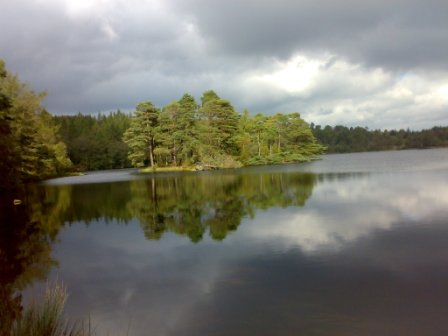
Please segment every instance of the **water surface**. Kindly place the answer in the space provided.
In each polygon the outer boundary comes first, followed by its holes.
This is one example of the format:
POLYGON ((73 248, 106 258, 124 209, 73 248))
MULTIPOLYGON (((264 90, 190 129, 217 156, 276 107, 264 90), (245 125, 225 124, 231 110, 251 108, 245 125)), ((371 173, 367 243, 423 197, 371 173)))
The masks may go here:
POLYGON ((10 292, 30 288, 26 293, 38 291, 44 278, 59 279, 65 283, 70 293, 66 313, 73 318, 90 318, 99 334, 160 335, 448 335, 448 188, 448 149, 330 155, 311 163, 261 167, 198 173, 171 173, 139 175, 133 170, 101 172, 74 178, 52 180, 36 189, 24 206, 30 211, 25 219, 34 223, 31 236, 14 233, 15 246, 22 244, 22 263, 31 267, 17 268, 7 283, 10 292))

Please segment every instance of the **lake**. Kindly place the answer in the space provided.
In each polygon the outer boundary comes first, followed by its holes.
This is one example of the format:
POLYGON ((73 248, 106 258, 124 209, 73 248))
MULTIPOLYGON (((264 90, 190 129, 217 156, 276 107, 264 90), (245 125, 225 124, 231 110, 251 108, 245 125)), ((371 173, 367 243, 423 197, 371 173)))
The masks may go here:
POLYGON ((51 180, 32 190, 23 204, 15 207, 3 219, 15 224, 2 232, 8 253, 2 262, 6 274, 3 278, 4 309, 13 315, 18 303, 15 294, 23 291, 25 301, 43 289, 46 279, 62 281, 69 290, 66 314, 73 319, 89 319, 99 335, 380 335, 448 335, 448 149, 433 149, 329 155, 311 163, 256 167, 233 170, 181 173, 136 174, 135 170, 97 172, 83 176, 51 180))

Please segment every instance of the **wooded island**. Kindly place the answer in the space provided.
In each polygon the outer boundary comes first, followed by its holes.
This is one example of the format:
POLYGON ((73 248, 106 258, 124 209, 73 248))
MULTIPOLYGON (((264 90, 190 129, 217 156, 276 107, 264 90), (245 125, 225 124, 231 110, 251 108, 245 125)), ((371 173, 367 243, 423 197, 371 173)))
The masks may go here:
POLYGON ((129 128, 125 131, 123 139, 129 148, 129 159, 134 167, 148 167, 190 166, 218 168, 232 168, 247 165, 306 161, 324 152, 324 147, 316 142, 309 126, 297 113, 268 116, 260 114, 251 117, 247 110, 241 115, 236 112, 230 102, 221 98, 213 91, 207 91, 202 95, 200 106, 190 94, 184 94, 179 101, 175 101, 160 109, 157 108, 149 101, 138 104, 129 128))

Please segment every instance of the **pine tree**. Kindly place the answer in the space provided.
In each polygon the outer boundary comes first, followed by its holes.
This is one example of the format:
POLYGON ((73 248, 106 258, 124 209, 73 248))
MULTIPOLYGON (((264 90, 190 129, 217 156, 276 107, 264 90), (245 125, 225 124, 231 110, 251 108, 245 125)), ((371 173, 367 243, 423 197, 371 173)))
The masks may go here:
POLYGON ((179 103, 175 101, 164 107, 160 113, 159 118, 159 129, 158 129, 160 145, 157 149, 157 154, 163 158, 164 158, 165 166, 171 165, 178 166, 178 158, 181 147, 182 133, 177 122, 179 115, 179 103))
POLYGON ((235 139, 238 129, 238 121, 239 117, 228 100, 220 99, 217 95, 213 98, 206 96, 207 91, 202 98, 203 104, 200 110, 202 132, 202 141, 206 146, 214 148, 220 152, 228 154, 237 154, 238 150, 235 143, 235 139))
POLYGON ((189 94, 184 94, 178 102, 178 112, 176 120, 178 127, 174 135, 177 138, 180 145, 179 154, 181 160, 180 163, 188 165, 197 161, 198 157, 197 152, 198 143, 197 120, 197 116, 198 106, 193 96, 189 94))
POLYGON ((123 140, 129 147, 129 154, 128 156, 132 164, 137 167, 142 167, 149 163, 150 167, 155 167, 154 152, 156 144, 156 139, 159 116, 159 111, 151 102, 147 101, 138 104, 129 128, 124 132, 123 140))

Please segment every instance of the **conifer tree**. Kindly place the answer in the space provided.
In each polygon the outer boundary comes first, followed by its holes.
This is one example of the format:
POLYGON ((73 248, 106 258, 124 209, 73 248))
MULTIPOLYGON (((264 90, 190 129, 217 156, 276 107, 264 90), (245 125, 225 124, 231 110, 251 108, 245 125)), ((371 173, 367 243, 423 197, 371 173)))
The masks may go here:
POLYGON ((125 132, 123 138, 124 142, 129 146, 129 158, 132 164, 137 167, 142 167, 149 163, 150 167, 155 167, 154 152, 156 144, 156 138, 159 115, 159 111, 149 100, 138 104, 131 120, 131 125, 125 132))
POLYGON ((187 93, 186 92, 178 102, 178 112, 176 122, 178 126, 175 135, 180 144, 180 151, 181 163, 189 164, 194 163, 198 159, 197 154, 198 141, 197 128, 197 116, 198 106, 193 96, 187 93))
POLYGON ((206 91, 201 98, 202 104, 200 111, 202 134, 202 142, 209 148, 213 148, 219 152, 231 155, 235 155, 239 152, 236 143, 236 137, 238 129, 238 121, 239 117, 230 102, 220 98, 217 94, 212 91, 206 91))

